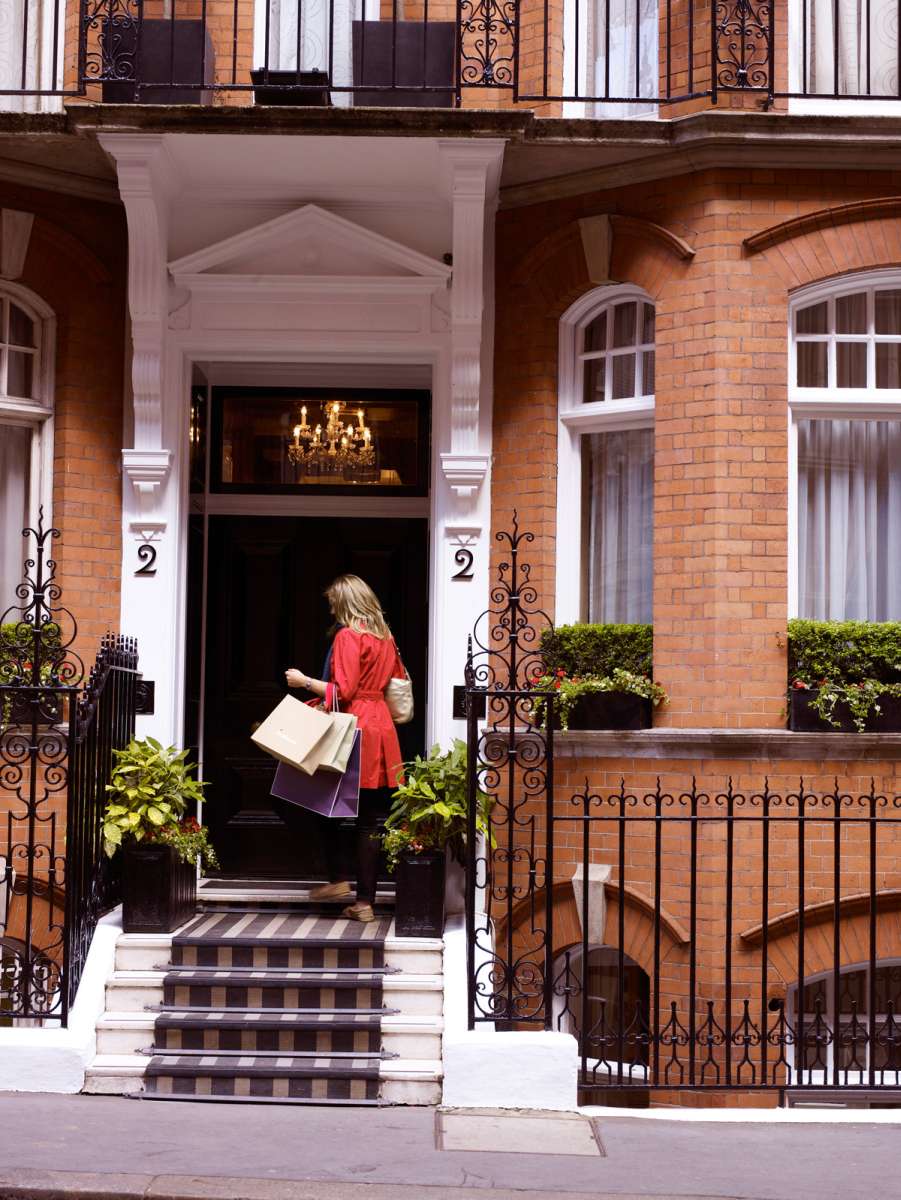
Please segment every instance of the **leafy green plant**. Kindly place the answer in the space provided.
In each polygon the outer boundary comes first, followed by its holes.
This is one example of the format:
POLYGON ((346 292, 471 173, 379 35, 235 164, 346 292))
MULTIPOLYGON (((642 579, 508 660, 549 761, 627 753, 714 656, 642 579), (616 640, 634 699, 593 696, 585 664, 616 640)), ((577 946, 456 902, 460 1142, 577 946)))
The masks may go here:
POLYGON ((106 788, 109 798, 103 817, 104 852, 111 857, 123 842, 163 841, 173 845, 182 861, 196 863, 198 856, 208 865, 215 865, 215 856, 204 829, 191 817, 186 817, 187 806, 202 801, 204 785, 193 776, 194 766, 187 763, 187 750, 176 751, 174 747, 165 748, 154 738, 133 739, 125 749, 114 751, 116 761, 110 784, 106 788))
MULTIPOLYGON (((547 674, 538 678, 533 685, 535 691, 556 692, 554 709, 563 730, 568 729, 571 713, 579 699, 587 695, 609 692, 616 692, 635 695, 650 700, 653 707, 666 702, 668 698, 664 688, 646 675, 641 675, 616 667, 610 675, 601 677, 593 675, 568 677, 561 667, 552 674, 547 674)), ((541 724, 546 723, 546 700, 538 694, 534 702, 534 713, 536 721, 541 724)))
POLYGON ((858 731, 863 732, 870 714, 881 712, 881 700, 886 697, 901 697, 901 622, 815 621, 796 619, 788 623, 788 691, 801 690, 814 692, 809 705, 832 726, 840 725, 838 706, 846 706, 858 731))
MULTIPOLYGON (((32 657, 35 641, 33 629, 25 622, 7 622, 0 625, 0 685, 30 686, 32 682, 32 657)), ((56 623, 47 621, 42 628, 42 663, 39 675, 41 684, 53 684, 53 660, 59 652, 62 631, 56 623)), ((0 704, 0 731, 4 730, 10 719, 13 709, 12 695, 6 692, 0 704)))
MULTIPOLYGON (((404 782, 395 790, 382 841, 390 870, 394 871, 399 855, 409 851, 419 853, 449 847, 455 858, 462 861, 467 825, 467 746, 461 739, 455 739, 450 750, 443 754, 440 745, 435 745, 427 757, 418 756, 404 765, 404 782)), ((477 798, 476 829, 490 839, 490 798, 480 791, 477 798)))
POLYGON ((548 675, 555 675, 559 668, 570 678, 592 675, 600 678, 612 676, 617 669, 639 676, 652 676, 653 630, 651 624, 599 624, 577 623, 544 630, 540 640, 542 658, 548 675))

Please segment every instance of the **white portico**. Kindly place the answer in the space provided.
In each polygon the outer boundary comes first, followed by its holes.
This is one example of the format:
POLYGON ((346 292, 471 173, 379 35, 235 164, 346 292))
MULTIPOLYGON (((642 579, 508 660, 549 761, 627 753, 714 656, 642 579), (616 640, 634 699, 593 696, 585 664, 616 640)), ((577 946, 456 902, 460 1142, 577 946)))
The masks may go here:
MULTIPOLYGON (((199 378, 218 384, 414 386, 431 390, 432 404, 429 497, 368 500, 366 516, 419 515, 430 522, 428 740, 446 742, 453 735, 452 688, 461 682, 467 632, 487 603, 491 401, 493 226, 503 141, 477 140, 108 133, 100 138, 117 168, 129 229, 129 297, 133 350, 123 467, 122 629, 138 638, 143 673, 156 684, 155 712, 142 727, 167 742, 182 742, 187 639, 186 598, 190 395, 199 378)), ((341 516, 344 497, 283 497, 266 510, 299 516, 341 516)))

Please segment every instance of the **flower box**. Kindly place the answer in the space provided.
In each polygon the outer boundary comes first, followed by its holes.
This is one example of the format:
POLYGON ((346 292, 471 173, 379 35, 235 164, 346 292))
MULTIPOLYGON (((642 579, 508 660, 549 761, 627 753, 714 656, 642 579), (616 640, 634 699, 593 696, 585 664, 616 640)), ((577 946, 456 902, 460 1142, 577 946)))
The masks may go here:
MULTIPOLYGON (((793 688, 790 694, 789 729, 798 732, 853 733, 857 732, 851 712, 847 704, 841 701, 836 704, 833 713, 836 724, 829 723, 813 708, 812 703, 819 693, 817 688, 793 688)), ((901 697, 886 695, 879 700, 880 712, 871 711, 867 718, 863 732, 872 733, 901 733, 901 697)))
POLYGON ((396 874, 395 934, 400 937, 426 937, 439 938, 443 936, 445 912, 445 881, 446 853, 442 850, 417 853, 403 852, 398 856, 396 874))
POLYGON ((617 729, 621 730, 650 728, 652 724, 652 700, 629 693, 619 692, 598 692, 580 696, 576 701, 570 714, 568 725, 569 730, 617 729))
POLYGON ((128 933, 169 933, 188 921, 196 912, 196 866, 190 863, 183 863, 172 846, 159 843, 127 843, 123 849, 124 860, 122 885, 123 905, 123 932, 128 933))

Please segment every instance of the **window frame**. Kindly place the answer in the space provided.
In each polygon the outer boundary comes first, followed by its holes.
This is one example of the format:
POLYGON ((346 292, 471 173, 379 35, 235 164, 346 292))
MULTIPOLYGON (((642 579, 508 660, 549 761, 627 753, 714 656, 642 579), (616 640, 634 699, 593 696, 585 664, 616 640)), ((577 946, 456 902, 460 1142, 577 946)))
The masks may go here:
MULTIPOLYGON (((627 399, 584 402, 584 360, 581 356, 584 330, 604 309, 629 300, 653 305, 656 313, 657 303, 644 289, 632 284, 613 284, 598 287, 584 294, 566 310, 559 321, 557 492, 555 621, 560 624, 580 621, 583 571, 582 538, 582 505, 583 483, 581 438, 584 434, 654 428, 655 396, 632 397, 627 399), (576 537, 571 534, 574 528, 579 531, 576 537)), ((655 322, 655 357, 657 343, 655 322)))
POLYGON ((45 527, 52 525, 54 428, 54 408, 56 320, 52 308, 23 285, 4 280, 0 284, 0 296, 21 308, 34 323, 36 343, 34 362, 35 378, 32 397, 27 399, 0 394, 0 426, 26 427, 32 431, 27 510, 29 525, 35 526, 42 507, 45 527))
POLYGON ((901 389, 819 387, 801 387, 797 385, 797 347, 800 340, 807 340, 806 335, 795 335, 797 311, 824 300, 828 301, 830 331, 817 337, 828 342, 828 374, 833 374, 835 340, 862 341, 871 346, 880 339, 901 345, 901 337, 874 334, 840 335, 834 332, 835 301, 840 297, 863 292, 867 294, 868 324, 873 312, 873 294, 880 290, 901 290, 901 268, 853 273, 805 287, 790 295, 788 317, 788 529, 788 618, 798 617, 800 588, 798 442, 798 421, 811 419, 854 420, 884 420, 901 417, 901 389))

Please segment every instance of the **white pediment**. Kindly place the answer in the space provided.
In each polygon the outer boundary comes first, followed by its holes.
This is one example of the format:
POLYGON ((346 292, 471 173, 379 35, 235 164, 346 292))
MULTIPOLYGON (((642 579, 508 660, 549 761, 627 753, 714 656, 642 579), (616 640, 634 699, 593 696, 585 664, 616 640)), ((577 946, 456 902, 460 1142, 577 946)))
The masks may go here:
POLYGON ((452 270, 441 262, 314 205, 307 205, 171 262, 168 267, 176 282, 203 277, 240 277, 255 276, 297 278, 358 278, 432 281, 438 283, 447 280, 452 270))

